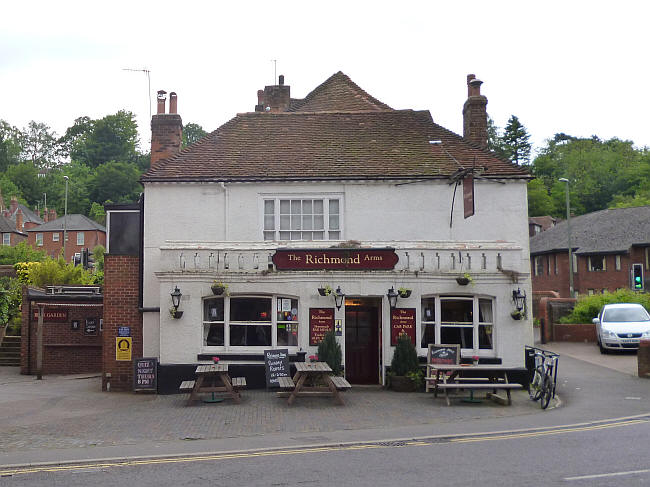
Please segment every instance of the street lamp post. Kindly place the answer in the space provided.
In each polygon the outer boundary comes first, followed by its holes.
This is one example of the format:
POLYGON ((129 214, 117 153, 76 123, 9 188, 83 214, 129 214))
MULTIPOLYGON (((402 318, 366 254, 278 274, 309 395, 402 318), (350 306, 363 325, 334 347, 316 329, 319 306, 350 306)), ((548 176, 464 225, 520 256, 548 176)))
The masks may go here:
POLYGON ((63 252, 63 258, 67 263, 66 254, 67 232, 67 212, 68 190, 68 186, 69 176, 63 176, 65 181, 64 215, 64 219, 63 252))
POLYGON ((565 189, 566 191, 566 202, 567 224, 568 251, 569 265, 569 293, 571 298, 575 297, 574 296, 573 271, 573 259, 571 241, 570 211, 569 184, 569 180, 566 178, 560 178, 559 181, 566 183, 565 189))

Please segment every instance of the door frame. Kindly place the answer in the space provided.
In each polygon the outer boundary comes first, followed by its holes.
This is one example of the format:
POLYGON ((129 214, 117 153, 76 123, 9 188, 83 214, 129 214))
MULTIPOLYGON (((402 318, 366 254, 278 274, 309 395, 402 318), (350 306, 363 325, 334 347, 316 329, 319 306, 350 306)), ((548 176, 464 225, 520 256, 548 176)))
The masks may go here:
MULTIPOLYGON (((383 323, 384 314, 383 309, 384 300, 383 296, 346 296, 345 299, 344 313, 343 344, 344 342, 343 353, 345 359, 347 345, 346 340, 346 325, 347 327, 346 315, 348 307, 352 308, 356 306, 376 309, 377 323, 377 345, 378 346, 377 355, 378 359, 377 368, 377 385, 383 385, 385 380, 384 373, 383 358, 383 342, 384 338, 383 323), (359 302, 359 304, 347 304, 350 302, 359 302)), ((347 368, 344 368, 344 372, 347 379, 347 368)))

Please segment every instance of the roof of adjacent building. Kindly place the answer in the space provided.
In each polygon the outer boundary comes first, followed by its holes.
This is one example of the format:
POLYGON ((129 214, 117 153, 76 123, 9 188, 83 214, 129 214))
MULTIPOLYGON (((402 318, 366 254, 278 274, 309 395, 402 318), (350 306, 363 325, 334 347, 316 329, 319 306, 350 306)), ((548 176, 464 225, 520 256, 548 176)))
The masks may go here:
POLYGON ((105 227, 96 222, 84 215, 80 214, 67 214, 67 223, 64 216, 25 231, 30 232, 62 231, 64 230, 64 222, 66 231, 89 231, 96 230, 106 232, 105 227))
POLYGON ((9 218, 15 222, 16 220, 16 214, 18 209, 22 210, 23 219, 23 223, 35 223, 41 225, 45 221, 39 217, 35 212, 31 210, 23 204, 18 204, 15 210, 12 213, 10 208, 7 208, 10 212, 9 218))
MULTIPOLYGON (((650 206, 637 207, 603 210, 571 218, 571 245, 576 254, 617 253, 627 252, 634 245, 650 245, 650 206)), ((530 238, 530 255, 568 250, 568 242, 567 221, 562 221, 545 231, 530 238)))
POLYGON ((15 223, 13 222, 9 219, 1 215, 0 216, 0 233, 16 233, 21 235, 25 235, 25 234, 17 230, 15 226, 15 223))
POLYGON ((288 112, 273 113, 257 112, 239 114, 200 141, 175 155, 154 165, 142 178, 142 182, 171 181, 260 181, 370 179, 431 179, 451 176, 460 169, 475 168, 474 173, 484 177, 507 178, 529 178, 528 173, 520 167, 502 159, 435 123, 428 111, 395 110, 366 93, 340 71, 331 77, 301 100, 292 100, 288 112))

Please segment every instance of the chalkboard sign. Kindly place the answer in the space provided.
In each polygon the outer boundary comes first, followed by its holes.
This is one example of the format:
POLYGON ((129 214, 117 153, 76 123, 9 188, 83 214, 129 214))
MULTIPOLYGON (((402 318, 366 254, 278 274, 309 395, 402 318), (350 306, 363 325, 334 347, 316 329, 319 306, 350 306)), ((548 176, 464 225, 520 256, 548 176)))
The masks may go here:
POLYGON ((87 335, 96 335, 97 333, 97 318, 87 318, 85 321, 84 334, 87 335))
POLYGON ((278 377, 289 377, 289 366, 288 349, 273 349, 264 351, 264 356, 266 376, 266 382, 267 388, 274 387, 279 387, 278 377))
POLYGON ((460 344, 428 344, 428 363, 431 364, 458 365, 460 358, 460 344))
POLYGON ((157 358, 140 358, 134 360, 134 385, 133 387, 134 391, 148 391, 157 392, 157 358))

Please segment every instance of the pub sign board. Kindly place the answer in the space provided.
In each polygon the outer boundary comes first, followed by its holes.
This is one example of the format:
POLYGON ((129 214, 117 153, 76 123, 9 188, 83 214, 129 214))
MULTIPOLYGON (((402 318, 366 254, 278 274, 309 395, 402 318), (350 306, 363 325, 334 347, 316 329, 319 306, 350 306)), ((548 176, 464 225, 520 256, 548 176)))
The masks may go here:
POLYGON ((95 335, 97 334, 97 330, 98 322, 97 318, 86 318, 85 322, 84 331, 84 335, 95 335))
POLYGON ((267 388, 274 387, 279 387, 278 377, 289 377, 289 362, 288 349, 273 349, 271 350, 265 350, 264 355, 266 378, 266 384, 267 388))
POLYGON ((434 365, 434 364, 449 365, 458 365, 460 360, 460 344, 428 344, 428 363, 434 365))
POLYGON ((309 308, 309 342, 310 346, 317 346, 322 340, 327 332, 334 330, 334 308, 309 308))
POLYGON ((361 249, 331 248, 327 249, 304 250, 298 249, 278 249, 272 258, 277 270, 393 270, 399 259, 394 249, 361 249))
POLYGON ((413 345, 415 345, 416 331, 415 333, 416 325, 416 308, 393 308, 391 311, 391 346, 395 346, 400 336, 405 335, 409 337, 413 345))
MULTIPOLYGON (((48 308, 44 308, 43 322, 68 322, 68 310, 66 309, 48 308)), ((38 322, 38 307, 33 308, 33 320, 38 322)))
POLYGON ((138 358, 133 361, 134 365, 134 372, 133 376, 134 378, 133 391, 146 391, 157 392, 157 358, 138 358))

